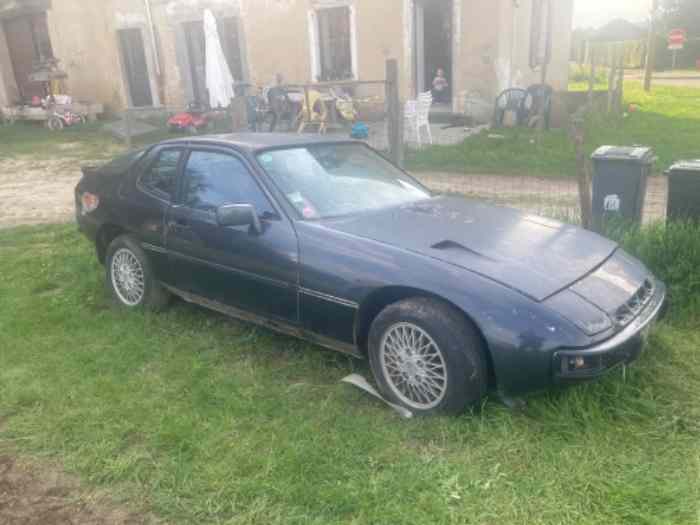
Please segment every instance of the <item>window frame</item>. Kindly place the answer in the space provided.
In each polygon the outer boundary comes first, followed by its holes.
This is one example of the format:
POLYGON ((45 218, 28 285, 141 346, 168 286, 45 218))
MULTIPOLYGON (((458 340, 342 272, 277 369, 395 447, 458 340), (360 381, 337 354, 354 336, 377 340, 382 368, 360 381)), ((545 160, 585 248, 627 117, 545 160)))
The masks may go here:
POLYGON ((180 192, 180 182, 184 160, 187 153, 187 148, 183 145, 167 145, 169 146, 158 147, 146 155, 146 159, 142 158, 136 161, 136 167, 143 162, 144 166, 139 171, 136 181, 136 186, 139 191, 164 203, 171 204, 176 203, 180 192), (160 159, 162 154, 167 151, 180 151, 180 156, 176 167, 175 178, 175 186, 172 196, 167 196, 163 191, 148 187, 141 180, 147 175, 160 159))
POLYGON ((352 75, 350 78, 342 80, 359 80, 358 51, 358 38, 356 8, 353 1, 347 1, 327 5, 325 4, 313 4, 308 13, 309 39, 310 45, 311 73, 311 82, 318 82, 323 71, 323 67, 321 61, 321 37, 319 13, 325 10, 339 8, 348 8, 350 32, 350 48, 352 75))
MULTIPOLYGON (((211 212, 191 207, 185 203, 185 196, 187 176, 186 172, 187 165, 193 153, 198 152, 218 153, 232 157, 239 161, 243 166, 261 193, 268 202, 275 215, 274 217, 267 216, 264 220, 281 221, 285 215, 276 199, 261 180, 256 170, 246 156, 234 149, 212 145, 198 145, 196 146, 189 146, 182 158, 179 169, 179 181, 177 195, 177 199, 174 203, 179 207, 201 215, 212 216, 211 212)), ((260 216, 260 210, 256 210, 260 216)))

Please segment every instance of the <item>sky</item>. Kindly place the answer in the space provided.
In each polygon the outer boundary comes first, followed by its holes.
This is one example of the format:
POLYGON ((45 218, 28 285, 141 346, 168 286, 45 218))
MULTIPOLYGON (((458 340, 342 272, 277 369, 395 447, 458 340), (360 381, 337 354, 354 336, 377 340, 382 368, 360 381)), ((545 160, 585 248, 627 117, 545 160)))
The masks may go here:
POLYGON ((633 22, 642 21, 647 17, 651 7, 651 0, 575 0, 575 6, 574 27, 599 27, 616 18, 626 18, 633 22))

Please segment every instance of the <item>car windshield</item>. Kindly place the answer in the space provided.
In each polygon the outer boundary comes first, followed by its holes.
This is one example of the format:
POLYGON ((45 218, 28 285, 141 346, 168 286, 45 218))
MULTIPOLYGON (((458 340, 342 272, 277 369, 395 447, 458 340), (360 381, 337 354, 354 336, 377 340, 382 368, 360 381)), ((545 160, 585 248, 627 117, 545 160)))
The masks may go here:
POLYGON ((320 219, 340 216, 405 204, 431 198, 430 193, 417 182, 367 147, 360 144, 319 144, 264 152, 258 155, 258 161, 284 194, 293 207, 306 219, 320 219))

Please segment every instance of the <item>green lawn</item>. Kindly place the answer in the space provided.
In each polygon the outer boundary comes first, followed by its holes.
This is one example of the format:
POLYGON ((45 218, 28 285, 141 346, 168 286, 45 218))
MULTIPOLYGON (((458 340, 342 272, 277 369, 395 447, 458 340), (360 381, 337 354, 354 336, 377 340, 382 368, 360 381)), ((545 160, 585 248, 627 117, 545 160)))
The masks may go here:
MULTIPOLYGON (((403 421, 385 407, 339 380, 351 371, 369 372, 365 364, 179 303, 163 314, 128 314, 111 307, 91 245, 70 226, 0 230, 0 448, 55 459, 87 482, 175 522, 247 524, 420 524, 424 523, 495 524, 697 524, 700 508, 700 339, 698 310, 678 303, 690 301, 681 286, 695 266, 678 264, 678 257, 700 257, 697 231, 687 232, 677 251, 650 260, 663 277, 676 279, 670 318, 655 329, 648 350, 636 367, 616 372, 599 383, 531 396, 527 408, 513 412, 490 398, 479 412, 458 417, 403 421)), ((658 253, 660 243, 669 242, 660 229, 649 235, 633 235, 625 241, 642 253, 658 253)), ((686 294, 695 294, 700 286, 696 278, 686 294)))
MULTIPOLYGON (((603 144, 634 145, 641 144, 653 147, 659 158, 656 169, 660 173, 678 159, 700 157, 700 89, 656 86, 651 94, 645 93, 638 82, 625 82, 625 103, 639 105, 639 110, 624 117, 613 118, 605 115, 589 119, 586 149, 590 153, 603 144)), ((546 133, 541 146, 534 144, 535 131, 522 129, 506 129, 486 132, 455 146, 436 146, 408 154, 407 166, 414 170, 438 170, 469 173, 500 173, 527 174, 547 176, 574 176, 576 172, 574 151, 565 130, 552 130, 546 133), (488 138, 493 133, 506 137, 501 139, 488 138)))
MULTIPOLYGON (((0 126, 0 160, 29 156, 36 160, 75 159, 76 161, 110 159, 127 148, 125 144, 113 137, 105 128, 105 122, 98 122, 66 128, 62 131, 54 132, 37 123, 29 123, 21 122, 14 125, 0 126)), ((166 131, 157 131, 140 137, 134 141, 134 147, 139 147, 174 137, 166 131)))

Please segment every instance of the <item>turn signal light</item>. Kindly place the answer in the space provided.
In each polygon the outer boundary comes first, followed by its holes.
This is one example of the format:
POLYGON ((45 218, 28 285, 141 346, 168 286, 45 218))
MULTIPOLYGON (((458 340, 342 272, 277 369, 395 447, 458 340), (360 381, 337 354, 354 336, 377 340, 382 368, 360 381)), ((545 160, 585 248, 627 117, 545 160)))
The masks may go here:
POLYGON ((89 192, 84 192, 81 197, 81 209, 83 216, 94 211, 98 208, 100 200, 98 196, 89 192))

